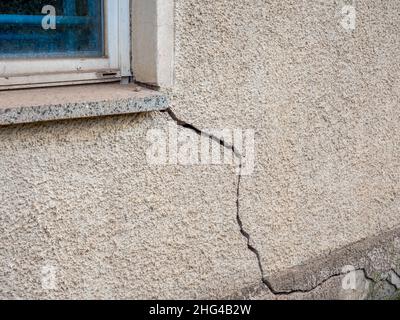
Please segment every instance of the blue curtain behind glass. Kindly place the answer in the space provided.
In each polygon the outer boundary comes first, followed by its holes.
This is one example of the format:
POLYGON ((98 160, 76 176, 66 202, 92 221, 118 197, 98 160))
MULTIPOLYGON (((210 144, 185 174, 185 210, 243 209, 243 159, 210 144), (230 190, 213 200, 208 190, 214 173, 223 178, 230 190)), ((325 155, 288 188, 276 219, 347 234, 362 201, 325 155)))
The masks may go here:
POLYGON ((60 57, 99 57, 104 55, 103 26, 103 8, 101 0, 14 0, 0 2, 0 58, 27 58, 60 57), (43 6, 52 6, 56 12, 55 20, 49 20, 47 14, 42 12, 43 6), (49 28, 43 28, 42 23, 43 19, 48 22, 55 22, 55 29, 49 28))

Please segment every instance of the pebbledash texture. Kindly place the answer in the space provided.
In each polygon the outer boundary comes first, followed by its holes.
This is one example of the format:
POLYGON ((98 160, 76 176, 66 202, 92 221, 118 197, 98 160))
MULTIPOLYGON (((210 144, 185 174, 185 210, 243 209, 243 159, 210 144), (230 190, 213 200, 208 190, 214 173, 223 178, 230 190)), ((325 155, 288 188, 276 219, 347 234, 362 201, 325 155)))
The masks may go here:
POLYGON ((400 285, 400 40, 400 1, 356 1, 356 28, 344 28, 340 10, 349 1, 263 0, 255 1, 175 0, 175 84, 171 89, 162 88, 151 109, 166 109, 164 96, 168 96, 169 110, 127 114, 147 110, 148 104, 139 102, 140 110, 128 110, 111 104, 112 113, 98 115, 94 104, 84 116, 110 115, 105 117, 0 126, 0 298, 140 299, 147 298, 180 299, 213 298, 290 299, 369 299, 398 298, 400 285), (218 165, 149 162, 148 151, 153 146, 148 131, 155 130, 170 131, 171 127, 194 141, 208 143, 222 154, 231 154, 239 161, 218 165), (244 161, 245 147, 211 133, 210 128, 254 130, 254 170, 249 174, 238 175, 237 164, 244 161))

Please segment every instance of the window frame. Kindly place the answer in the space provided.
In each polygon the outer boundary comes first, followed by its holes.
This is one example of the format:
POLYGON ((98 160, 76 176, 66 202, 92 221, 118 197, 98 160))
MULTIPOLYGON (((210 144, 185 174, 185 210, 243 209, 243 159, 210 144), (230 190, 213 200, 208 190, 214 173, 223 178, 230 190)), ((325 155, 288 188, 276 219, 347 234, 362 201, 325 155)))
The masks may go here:
POLYGON ((78 84, 84 83, 117 81, 122 78, 131 76, 130 25, 130 0, 104 0, 104 14, 105 18, 104 27, 104 40, 105 56, 100 58, 64 58, 28 59, 24 58, 18 59, 0 59, 0 90, 15 89, 28 87, 64 85, 77 83, 78 84))
POLYGON ((159 87, 168 88, 173 88, 175 81, 175 24, 174 20, 175 14, 175 0, 132 0, 132 57, 132 67, 135 79, 137 82, 159 87))

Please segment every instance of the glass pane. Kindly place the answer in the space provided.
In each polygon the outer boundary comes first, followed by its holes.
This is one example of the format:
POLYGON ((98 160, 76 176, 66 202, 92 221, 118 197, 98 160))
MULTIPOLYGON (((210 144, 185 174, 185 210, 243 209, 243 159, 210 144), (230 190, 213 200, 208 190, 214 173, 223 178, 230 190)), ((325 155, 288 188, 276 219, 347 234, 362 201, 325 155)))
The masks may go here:
POLYGON ((55 57, 99 57, 104 55, 103 26, 103 11, 102 0, 0 0, 0 58, 32 58, 55 57))

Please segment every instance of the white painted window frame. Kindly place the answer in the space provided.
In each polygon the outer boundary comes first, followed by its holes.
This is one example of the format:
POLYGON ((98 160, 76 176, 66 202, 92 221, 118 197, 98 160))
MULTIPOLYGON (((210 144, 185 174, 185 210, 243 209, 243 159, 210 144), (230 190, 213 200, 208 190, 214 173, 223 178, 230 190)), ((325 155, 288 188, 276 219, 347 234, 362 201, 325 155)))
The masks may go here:
POLYGON ((130 22, 130 0, 104 0, 105 28, 105 57, 99 58, 60 58, 38 59, 8 59, 0 60, 0 89, 10 89, 40 86, 47 86, 82 83, 114 81, 131 76, 131 54, 130 45, 131 41, 130 22))
POLYGON ((174 0, 132 0, 132 14, 133 24, 132 43, 133 61, 132 63, 134 75, 136 81, 164 88, 171 88, 174 84, 174 60, 175 38, 174 15, 175 10, 174 0))
POLYGON ((76 84, 113 81, 132 76, 132 70, 134 79, 138 82, 160 87, 169 88, 174 85, 174 44, 175 40, 174 19, 174 0, 105 0, 106 14, 106 49, 108 53, 107 58, 89 59, 57 59, 35 60, 0 60, 0 90, 5 89, 76 84))

